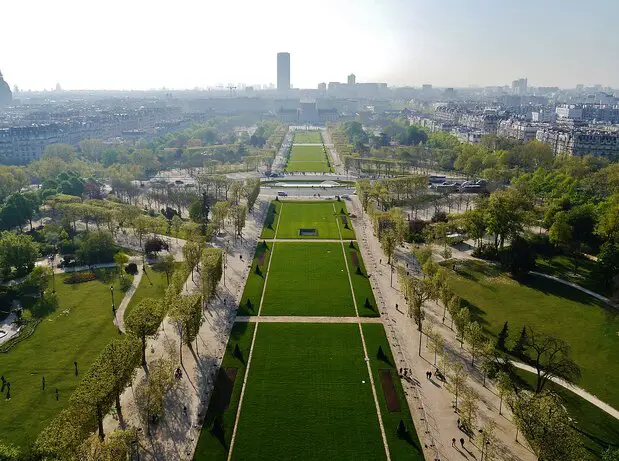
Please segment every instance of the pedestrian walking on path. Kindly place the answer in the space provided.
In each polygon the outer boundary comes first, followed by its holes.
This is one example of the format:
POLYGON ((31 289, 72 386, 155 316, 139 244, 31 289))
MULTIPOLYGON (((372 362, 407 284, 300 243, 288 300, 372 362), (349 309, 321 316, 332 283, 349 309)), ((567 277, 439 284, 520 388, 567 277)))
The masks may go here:
POLYGON ((460 443, 462 447, 463 449, 464 447, 464 442, 465 444, 464 438, 460 438, 460 443))
POLYGON ((456 447, 456 439, 454 438, 452 438, 452 447, 456 447))

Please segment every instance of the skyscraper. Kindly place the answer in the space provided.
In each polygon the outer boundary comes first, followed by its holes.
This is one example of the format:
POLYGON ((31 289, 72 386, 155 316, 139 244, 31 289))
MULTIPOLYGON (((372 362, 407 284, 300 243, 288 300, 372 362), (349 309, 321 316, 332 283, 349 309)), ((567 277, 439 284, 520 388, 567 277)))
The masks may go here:
POLYGON ((356 83, 356 78, 355 74, 350 73, 352 74, 348 75, 347 80, 348 85, 355 85, 356 83))
POLYGON ((285 91, 290 89, 290 53, 286 52, 281 52, 277 54, 277 91, 285 91))

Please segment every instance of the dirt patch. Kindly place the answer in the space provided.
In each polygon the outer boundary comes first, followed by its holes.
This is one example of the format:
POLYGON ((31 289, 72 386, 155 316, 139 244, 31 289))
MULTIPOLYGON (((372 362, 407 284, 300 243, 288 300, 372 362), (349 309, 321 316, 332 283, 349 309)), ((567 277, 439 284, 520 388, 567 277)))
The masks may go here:
POLYGON ((359 262, 358 255, 356 251, 352 251, 350 252, 351 260, 353 266, 359 266, 359 262))
POLYGON ((400 406, 399 402, 393 381, 391 370, 387 369, 382 369, 378 371, 383 391, 386 401, 389 412, 400 412, 400 406))

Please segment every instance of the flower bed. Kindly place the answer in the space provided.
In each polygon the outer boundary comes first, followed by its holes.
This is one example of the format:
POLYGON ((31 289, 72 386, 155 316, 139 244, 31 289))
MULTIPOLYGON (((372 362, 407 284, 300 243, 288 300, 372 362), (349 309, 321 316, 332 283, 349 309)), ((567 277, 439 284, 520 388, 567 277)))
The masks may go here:
POLYGON ((64 284, 74 284, 86 282, 91 281, 96 279, 96 274, 92 272, 74 272, 64 280, 64 284))

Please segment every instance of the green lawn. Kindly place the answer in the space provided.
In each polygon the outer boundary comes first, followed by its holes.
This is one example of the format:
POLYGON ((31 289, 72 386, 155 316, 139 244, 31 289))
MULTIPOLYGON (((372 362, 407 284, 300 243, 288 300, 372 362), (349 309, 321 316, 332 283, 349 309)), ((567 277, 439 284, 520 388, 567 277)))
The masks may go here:
POLYGON ((264 323, 259 325, 243 405, 239 419, 233 459, 246 461, 259 460, 372 460, 386 459, 357 324, 272 324, 264 323))
POLYGON ((345 316, 355 316, 353 301, 340 243, 276 243, 272 258, 262 311, 262 315, 345 316))
POLYGON ((597 293, 607 296, 611 295, 611 290, 603 284, 601 279, 598 277, 596 263, 586 258, 578 258, 561 255, 550 258, 537 257, 536 262, 536 271, 555 276, 569 281, 597 293))
POLYGON ((294 139, 292 144, 322 143, 322 139, 320 131, 295 131, 294 139))
MULTIPOLYGON (((146 274, 143 274, 142 278, 125 311, 125 316, 136 306, 145 298, 153 298, 162 300, 168 285, 165 272, 154 270, 151 265, 146 265, 146 274)), ((180 268, 184 264, 178 261, 175 265, 175 268, 180 268)), ((194 272, 194 277, 196 281, 199 279, 199 275, 194 272)), ((142 269, 140 266, 139 268, 140 272, 142 269)))
POLYGON ((357 305, 360 316, 377 317, 380 315, 373 293, 372 289, 362 257, 357 244, 353 243, 354 248, 350 247, 350 244, 345 244, 345 249, 357 305), (353 261, 354 258, 356 254, 357 264, 353 261), (356 272, 358 266, 361 273, 356 272))
POLYGON ((243 379, 245 374, 245 368, 250 349, 253 332, 256 324, 252 323, 235 323, 232 328, 226 350, 219 373, 215 390, 212 395, 205 420, 194 456, 194 460, 227 461, 227 451, 231 438, 239 402, 243 379), (226 378, 226 370, 236 368, 237 372, 234 382, 226 378), (234 351, 237 343, 241 352, 241 357, 235 356, 234 351), (219 426, 213 424, 217 416, 221 416, 222 422, 219 426), (224 430, 218 430, 221 426, 224 430))
MULTIPOLYGON (((573 420, 574 426, 579 433, 585 446, 589 453, 591 460, 597 460, 601 459, 601 454, 610 446, 614 448, 619 448, 619 421, 570 391, 552 383, 548 383, 548 389, 556 393, 561 397, 562 401, 570 416, 573 420)), ((521 370, 517 370, 518 377, 521 378, 521 383, 532 390, 536 379, 534 374, 521 370)))
POLYGON ((237 311, 237 315, 257 315, 258 313, 260 300, 262 295, 266 274, 268 267, 270 253, 270 249, 273 243, 268 243, 266 248, 261 244, 257 244, 255 255, 252 263, 252 267, 247 279, 241 302, 237 311), (255 269, 259 267, 258 271, 255 269))
POLYGON ((386 434, 390 450, 391 459, 395 461, 404 460, 424 460, 423 451, 420 444, 409 409, 394 360, 392 356, 390 346, 382 324, 363 324, 362 327, 374 380, 386 434), (382 388, 379 370, 390 370, 400 408, 400 411, 388 411, 386 396, 382 388), (409 437, 399 437, 396 430, 401 419, 409 431, 409 437), (379 357, 379 347, 383 350, 383 355, 379 357))
POLYGON ((279 215, 280 209, 281 211, 282 202, 278 200, 276 201, 271 201, 265 217, 265 221, 263 227, 261 238, 269 239, 273 239, 275 236, 275 232, 279 215))
POLYGON ((505 321, 509 322, 510 339, 508 343, 516 342, 523 324, 565 340, 571 345, 573 357, 582 369, 582 378, 579 385, 613 406, 619 409, 619 368, 616 363, 616 358, 619 353, 619 313, 580 291, 559 283, 532 275, 524 285, 500 273, 497 268, 478 262, 461 263, 460 275, 450 275, 450 286, 469 306, 473 315, 489 333, 496 335, 501 329, 505 321))
POLYGON ((291 151, 289 160, 286 167, 286 171, 328 172, 333 171, 329 164, 328 157, 323 150, 323 146, 297 146, 293 145, 291 151))
POLYGON ((26 446, 34 442, 38 434, 60 410, 66 407, 69 397, 79 382, 80 378, 107 343, 118 335, 118 331, 112 320, 110 285, 114 285, 116 305, 120 304, 122 297, 115 269, 97 272, 104 275, 102 279, 78 284, 69 285, 61 282, 67 275, 55 275, 58 306, 55 311, 47 313, 31 337, 18 344, 6 354, 0 354, 0 372, 11 384, 11 400, 0 399, 0 438, 2 442, 26 446), (78 362, 79 376, 74 375, 74 361, 78 362), (46 390, 42 390, 42 376, 46 379, 46 390), (55 397, 55 389, 59 390, 59 401, 55 397))
MULTIPOLYGON (((339 226, 343 239, 347 240, 354 239, 355 235, 347 215, 346 204, 342 201, 280 201, 275 203, 281 215, 277 232, 277 239, 297 239, 301 238, 314 239, 340 239, 337 220, 339 220, 339 226), (318 235, 312 236, 299 236, 300 229, 316 229, 318 235), (348 222, 349 228, 344 228, 344 220, 348 222), (344 215, 340 214, 343 209, 344 215)), ((262 238, 268 238, 271 234, 271 230, 264 228, 262 238)), ((277 217, 274 222, 277 224, 277 217)))

